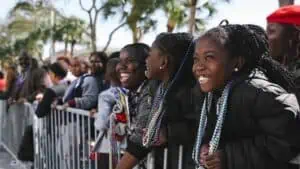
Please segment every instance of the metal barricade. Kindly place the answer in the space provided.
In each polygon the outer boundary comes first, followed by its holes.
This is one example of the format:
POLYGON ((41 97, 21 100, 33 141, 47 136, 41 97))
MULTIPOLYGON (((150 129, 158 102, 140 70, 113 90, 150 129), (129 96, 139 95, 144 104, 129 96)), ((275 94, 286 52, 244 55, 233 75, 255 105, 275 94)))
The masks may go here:
POLYGON ((28 125, 32 124, 32 114, 33 109, 31 105, 27 103, 23 104, 16 104, 10 105, 8 109, 6 100, 0 100, 0 124, 1 128, 0 131, 1 145, 13 158, 15 160, 10 163, 14 163, 22 168, 30 168, 31 163, 25 163, 18 160, 17 155, 19 148, 25 129, 28 125))
POLYGON ((98 154, 92 152, 93 142, 98 134, 94 127, 93 117, 90 117, 88 111, 70 108, 65 109, 59 105, 58 107, 52 108, 50 115, 46 117, 38 119, 36 116, 34 119, 34 127, 35 149, 35 169, 97 169, 98 161, 98 154))
MULTIPOLYGON (((26 126, 33 125, 34 143, 34 169, 100 169, 97 163, 101 160, 107 160, 99 158, 98 153, 92 153, 93 145, 98 133, 94 128, 94 117, 90 117, 88 111, 78 109, 68 108, 66 109, 60 106, 51 109, 51 114, 43 118, 39 118, 34 115, 35 109, 35 105, 27 103, 23 104, 13 104, 7 111, 6 102, 2 100, 0 103, 0 111, 1 131, 0 129, 1 146, 14 158, 18 165, 25 169, 29 169, 31 165, 27 165, 17 159, 17 154, 26 126)), ((146 164, 148 169, 155 169, 155 163, 154 152, 150 152, 146 164)), ((167 149, 164 150, 164 168, 167 169, 167 149)), ((111 162, 109 162, 109 169, 113 169, 111 162)), ((179 166, 178 169, 183 168, 179 166)))

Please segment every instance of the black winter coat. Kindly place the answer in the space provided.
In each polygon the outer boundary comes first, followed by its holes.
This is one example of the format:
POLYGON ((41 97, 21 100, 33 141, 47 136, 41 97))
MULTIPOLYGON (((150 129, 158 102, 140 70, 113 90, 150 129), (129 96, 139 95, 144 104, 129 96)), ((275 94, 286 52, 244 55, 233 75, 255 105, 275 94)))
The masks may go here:
MULTIPOLYGON (((276 84, 269 82, 267 78, 260 72, 251 77, 239 82, 233 87, 229 96, 228 105, 228 110, 225 119, 220 142, 220 148, 223 153, 222 160, 224 169, 296 169, 297 165, 291 164, 288 162, 300 153, 300 121, 296 117, 299 113, 299 106, 295 95, 286 92, 283 88, 276 84)), ((208 117, 208 124, 206 130, 206 134, 204 138, 204 144, 208 144, 214 130, 216 118, 215 107, 213 107, 211 112, 208 117)))

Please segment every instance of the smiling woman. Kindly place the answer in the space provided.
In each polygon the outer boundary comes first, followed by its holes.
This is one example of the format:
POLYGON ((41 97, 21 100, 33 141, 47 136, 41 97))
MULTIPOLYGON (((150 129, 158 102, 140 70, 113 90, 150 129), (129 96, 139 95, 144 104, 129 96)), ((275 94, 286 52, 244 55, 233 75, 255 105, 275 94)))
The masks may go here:
POLYGON ((120 61, 117 67, 117 71, 119 74, 122 87, 126 88, 130 90, 135 89, 146 79, 144 72, 145 72, 145 61, 147 56, 148 56, 150 48, 145 44, 139 43, 134 44, 128 45, 123 48, 120 53, 120 61))
POLYGON ((300 19, 299 21, 300 13, 300 5, 288 5, 290 6, 285 6, 278 9, 272 13, 267 17, 268 24, 267 26, 267 30, 270 47, 270 53, 273 58, 287 67, 291 71, 296 72, 300 78, 300 59, 299 61, 300 53, 300 19))
POLYGON ((218 169, 239 169, 243 168, 252 169, 295 169, 299 167, 289 161, 300 153, 300 136, 297 132, 300 130, 299 117, 299 105, 295 96, 296 88, 289 73, 269 56, 269 52, 266 34, 263 29, 255 25, 231 25, 227 23, 214 28, 208 31, 198 39, 194 60, 193 70, 202 90, 206 94, 200 117, 198 133, 193 153, 193 158, 197 165, 197 168, 218 169))

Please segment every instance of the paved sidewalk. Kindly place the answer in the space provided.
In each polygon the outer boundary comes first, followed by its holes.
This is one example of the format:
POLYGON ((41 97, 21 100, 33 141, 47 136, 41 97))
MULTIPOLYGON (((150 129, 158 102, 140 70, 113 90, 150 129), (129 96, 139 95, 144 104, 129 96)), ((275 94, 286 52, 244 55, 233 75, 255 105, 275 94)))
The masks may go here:
POLYGON ((19 167, 16 165, 10 165, 14 162, 10 155, 2 149, 0 149, 0 169, 15 169, 19 167))
MULTIPOLYGON (((10 155, 10 154, 6 152, 6 151, 1 148, 0 149, 0 169, 24 169, 24 165, 23 167, 15 163, 17 162, 14 160, 13 159, 10 155)), ((27 169, 30 169, 30 166, 26 166, 29 168, 27 169)))

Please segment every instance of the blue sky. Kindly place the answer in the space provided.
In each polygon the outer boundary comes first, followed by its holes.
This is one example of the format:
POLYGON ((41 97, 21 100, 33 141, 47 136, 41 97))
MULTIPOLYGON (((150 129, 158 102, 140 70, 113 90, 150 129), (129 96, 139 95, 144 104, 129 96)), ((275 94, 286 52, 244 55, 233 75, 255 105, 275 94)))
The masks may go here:
MULTIPOLYGON (((228 19, 230 23, 248 23, 261 25, 263 27, 267 26, 266 25, 265 17, 273 11, 278 8, 278 0, 231 0, 231 3, 226 3, 220 2, 217 6, 218 13, 208 22, 207 29, 216 26, 223 19, 228 19)), ((55 0, 55 6, 61 11, 67 15, 74 15, 87 20, 89 15, 82 11, 78 3, 78 0, 55 0)), ((119 23, 119 19, 116 17, 110 19, 106 21, 101 18, 99 19, 98 24, 97 36, 98 38, 98 46, 103 46, 107 40, 109 34, 112 29, 116 27, 119 23)), ((110 47, 116 48, 120 48, 125 45, 131 42, 131 33, 126 27, 119 30, 114 36, 110 47)), ((162 13, 158 13, 157 16, 159 21, 156 30, 152 31, 148 34, 143 37, 142 42, 149 44, 154 40, 155 36, 161 32, 166 31, 166 16, 162 13)), ((2 8, 0 11, 0 18, 3 19, 7 16, 9 9, 13 7, 18 0, 0 0, 2 8)), ((295 0, 295 4, 300 4, 300 0, 295 0)), ((87 6, 90 0, 84 0, 87 6)), ((61 46, 57 48, 63 48, 61 46)), ((180 30, 184 31, 185 29, 180 30)), ((44 53, 47 55, 47 52, 44 53)))

